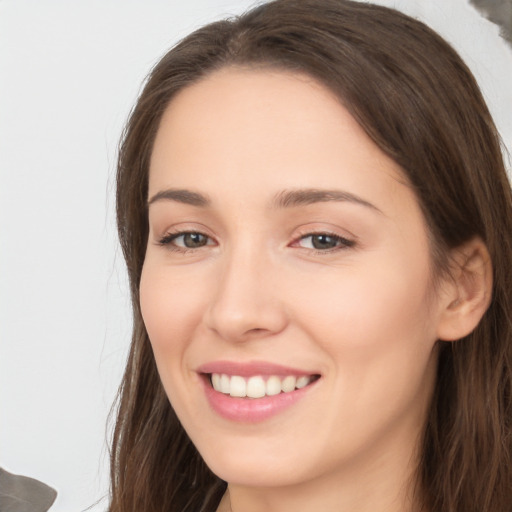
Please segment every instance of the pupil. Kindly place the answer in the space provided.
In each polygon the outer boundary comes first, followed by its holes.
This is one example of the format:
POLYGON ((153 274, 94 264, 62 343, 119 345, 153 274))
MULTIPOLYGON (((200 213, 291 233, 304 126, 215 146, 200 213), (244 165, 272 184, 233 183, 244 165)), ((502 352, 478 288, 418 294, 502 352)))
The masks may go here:
POLYGON ((334 237, 327 235, 317 235, 312 238, 312 243, 314 248, 317 249, 325 249, 334 248, 336 245, 336 240, 334 237))
POLYGON ((205 245, 206 241, 206 237, 203 235, 199 233, 189 233, 184 236, 184 245, 189 248, 195 248, 200 247, 205 245))

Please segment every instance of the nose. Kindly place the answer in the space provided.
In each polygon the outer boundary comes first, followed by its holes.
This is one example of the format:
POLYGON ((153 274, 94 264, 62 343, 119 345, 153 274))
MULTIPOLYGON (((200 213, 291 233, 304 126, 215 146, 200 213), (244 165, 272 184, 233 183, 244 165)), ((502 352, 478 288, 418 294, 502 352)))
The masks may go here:
POLYGON ((208 328, 212 330, 220 337, 231 342, 243 342, 251 339, 267 337, 281 332, 287 325, 287 314, 275 279, 276 273, 275 266, 264 255, 247 252, 235 255, 223 262, 223 266, 218 275, 214 292, 207 311, 205 319, 208 328))

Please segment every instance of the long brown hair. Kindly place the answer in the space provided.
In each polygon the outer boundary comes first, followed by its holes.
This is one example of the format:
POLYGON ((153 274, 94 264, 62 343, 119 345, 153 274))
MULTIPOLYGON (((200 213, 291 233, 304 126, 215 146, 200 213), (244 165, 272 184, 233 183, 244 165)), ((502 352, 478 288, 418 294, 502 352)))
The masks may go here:
POLYGON ((120 239, 128 270, 132 294, 134 325, 131 349, 119 396, 111 459, 111 512, 188 511, 214 511, 227 485, 210 472, 182 428, 162 388, 139 307, 139 284, 148 235, 147 202, 148 171, 153 142, 164 110, 177 92, 224 66, 275 68, 309 74, 334 92, 377 145, 401 166, 414 188, 429 227, 434 264, 439 271, 445 267, 447 251, 478 235, 486 244, 492 259, 494 283, 492 302, 480 324, 468 337, 452 343, 440 342, 437 382, 423 438, 417 486, 424 509, 433 512, 504 512, 512 510, 512 368, 512 269, 512 199, 495 126, 473 76, 450 45, 425 25, 389 8, 345 0, 279 0, 259 6, 239 17, 210 24, 185 38, 165 55, 151 73, 126 126, 119 154, 117 185, 117 218, 120 239))

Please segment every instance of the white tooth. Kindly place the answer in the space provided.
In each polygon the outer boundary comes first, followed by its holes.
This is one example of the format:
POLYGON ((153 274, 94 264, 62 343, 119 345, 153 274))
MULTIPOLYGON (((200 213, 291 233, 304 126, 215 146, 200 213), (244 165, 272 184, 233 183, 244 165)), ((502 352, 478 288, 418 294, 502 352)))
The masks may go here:
POLYGON ((227 374, 222 374, 220 377, 220 391, 225 394, 230 394, 230 378, 227 374))
POLYGON ((266 383, 266 395, 271 396, 279 394, 281 391, 281 380, 276 376, 272 376, 270 377, 269 377, 266 383))
POLYGON ((296 385, 296 377, 292 376, 288 376, 283 379, 283 380, 281 384, 281 388, 283 392, 290 392, 294 390, 296 385))
POLYGON ((298 378, 297 379, 296 384, 296 388, 299 389, 300 389, 306 386, 310 383, 310 377, 308 376, 302 376, 298 378))
POLYGON ((263 378, 260 376, 254 376, 248 379, 246 392, 248 397, 253 398, 260 398, 265 396, 266 387, 263 378))
POLYGON ((233 397, 246 397, 246 382, 244 378, 240 376, 232 376, 230 380, 230 387, 229 394, 233 397))
POLYGON ((211 381, 213 388, 217 391, 221 391, 221 378, 219 374, 213 373, 211 376, 211 381))

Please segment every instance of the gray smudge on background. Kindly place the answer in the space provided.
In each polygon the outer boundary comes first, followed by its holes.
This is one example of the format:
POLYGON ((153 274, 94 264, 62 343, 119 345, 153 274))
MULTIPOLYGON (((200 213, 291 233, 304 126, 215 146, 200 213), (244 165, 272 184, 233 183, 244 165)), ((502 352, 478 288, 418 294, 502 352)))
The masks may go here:
POLYGON ((512 0, 470 0, 471 3, 488 19, 492 22, 497 24, 501 27, 500 34, 512 44, 512 0))

